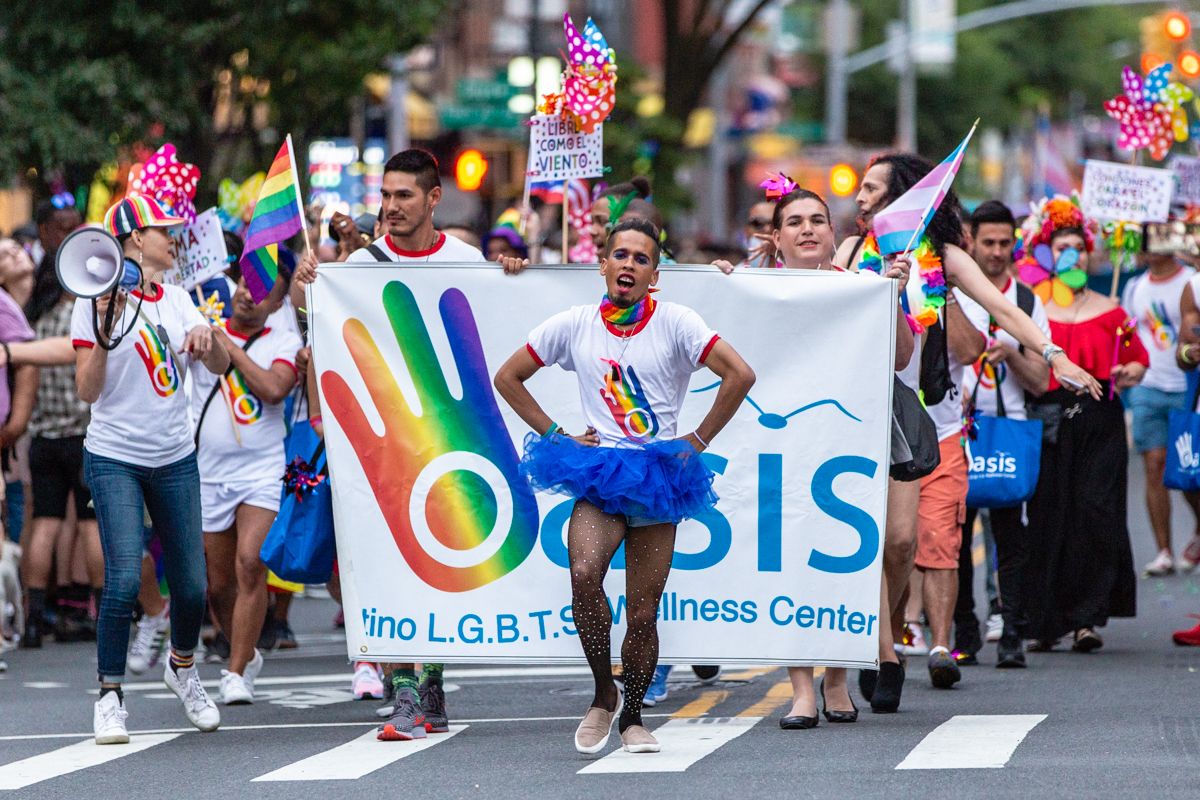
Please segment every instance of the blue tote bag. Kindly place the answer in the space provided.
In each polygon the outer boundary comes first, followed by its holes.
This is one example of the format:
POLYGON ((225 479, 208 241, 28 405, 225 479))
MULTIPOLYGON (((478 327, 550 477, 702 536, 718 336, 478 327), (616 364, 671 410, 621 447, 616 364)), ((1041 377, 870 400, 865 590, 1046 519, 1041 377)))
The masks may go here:
MULTIPOLYGON (((1188 410, 1171 410, 1169 420, 1167 454, 1164 475, 1164 484, 1167 488, 1188 491, 1200 490, 1200 414, 1196 413, 1197 402, 1200 398, 1200 383, 1191 395, 1192 403, 1188 410)), ((1196 379, 1189 373, 1189 383, 1196 379)))
MULTIPOLYGON (((1042 438, 1042 422, 1038 420, 1018 420, 1007 418, 1000 389, 997 384, 997 416, 977 414, 971 435, 967 436, 966 449, 969 471, 968 506, 974 508, 1001 508, 1018 506, 1030 499, 1036 490, 1039 475, 1042 438)), ((980 387, 977 383, 970 402, 971 413, 974 414, 975 400, 980 387)))
POLYGON ((331 489, 323 443, 306 420, 294 422, 286 451, 288 467, 280 510, 264 541, 260 554, 261 559, 277 576, 287 581, 308 584, 319 584, 330 580, 335 556, 335 546, 331 489))

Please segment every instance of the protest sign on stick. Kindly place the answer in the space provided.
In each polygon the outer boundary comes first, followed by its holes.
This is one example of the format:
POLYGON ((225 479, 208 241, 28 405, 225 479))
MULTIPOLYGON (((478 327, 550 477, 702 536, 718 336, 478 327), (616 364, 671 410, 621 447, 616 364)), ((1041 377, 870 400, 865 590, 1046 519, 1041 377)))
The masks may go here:
POLYGON ((568 223, 569 211, 568 182, 573 179, 596 177, 603 174, 603 125, 597 125, 591 133, 582 132, 573 118, 552 114, 538 114, 530 119, 530 144, 525 196, 527 201, 531 176, 535 176, 537 183, 562 183, 563 199, 562 220, 562 263, 568 263, 568 223))
POLYGON ((1167 221, 1175 180, 1171 170, 1133 166, 1102 161, 1088 160, 1085 167, 1082 197, 1082 208, 1085 214, 1100 221, 1152 222, 1167 221))
POLYGON ((172 232, 176 247, 176 266, 162 275, 164 282, 190 290, 224 271, 229 266, 223 231, 215 208, 211 208, 197 216, 192 224, 172 232))

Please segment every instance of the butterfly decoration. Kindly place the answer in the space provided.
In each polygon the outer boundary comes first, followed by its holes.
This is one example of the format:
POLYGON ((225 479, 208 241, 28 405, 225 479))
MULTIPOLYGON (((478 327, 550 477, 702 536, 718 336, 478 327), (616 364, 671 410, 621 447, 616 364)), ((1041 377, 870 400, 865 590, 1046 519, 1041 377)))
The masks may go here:
POLYGON ((568 65, 564 78, 562 112, 575 120, 577 127, 585 133, 591 133, 608 118, 615 106, 615 88, 617 77, 615 54, 590 16, 581 34, 566 12, 563 20, 568 49, 568 65))
POLYGON ((186 219, 189 224, 195 221, 196 211, 193 203, 201 173, 197 166, 178 161, 176 148, 173 144, 165 143, 143 163, 132 166, 129 173, 129 194, 153 197, 177 215, 186 219))
POLYGON ((759 184, 759 188, 765 189, 765 195, 767 199, 777 202, 798 188, 798 184, 785 174, 781 172, 776 175, 770 176, 759 184))
POLYGON ((1063 307, 1070 306, 1074 299, 1074 292, 1085 287, 1087 280, 1086 272, 1078 266, 1080 253, 1071 247, 1063 250, 1055 261, 1050 245, 1041 242, 1034 249, 1032 258, 1026 257, 1018 266, 1021 281, 1031 286, 1038 297, 1044 302, 1051 300, 1063 307))
POLYGON ((1169 83, 1168 76, 1172 68, 1169 63, 1157 67, 1144 77, 1128 66, 1123 67, 1122 74, 1123 93, 1105 102, 1104 108, 1108 115, 1119 122, 1118 147, 1125 150, 1147 149, 1154 160, 1164 160, 1176 138, 1180 123, 1187 135, 1186 111, 1182 107, 1190 90, 1178 84, 1169 83), (1184 116, 1182 124, 1176 118, 1176 112, 1184 116))
POLYGON ((240 184, 228 178, 223 179, 218 186, 218 213, 224 230, 240 234, 251 218, 254 206, 266 177, 266 173, 259 171, 240 184))

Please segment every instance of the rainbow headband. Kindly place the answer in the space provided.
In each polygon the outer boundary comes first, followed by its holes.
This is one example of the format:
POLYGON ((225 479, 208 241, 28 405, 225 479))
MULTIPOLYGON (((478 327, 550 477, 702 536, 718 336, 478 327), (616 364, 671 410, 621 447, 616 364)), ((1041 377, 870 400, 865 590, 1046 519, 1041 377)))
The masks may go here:
MULTIPOLYGON (((919 245, 910 254, 917 267, 916 271, 921 281, 925 302, 916 315, 907 314, 908 323, 915 333, 920 333, 938 321, 940 309, 945 305, 947 288, 941 259, 936 253, 928 236, 922 236, 919 245)), ((866 237, 860 262, 860 268, 882 274, 884 264, 876 238, 873 233, 866 237)))
POLYGON ((656 302, 649 293, 631 307, 623 308, 615 305, 605 293, 600 304, 600 313, 603 319, 610 324, 619 326, 637 324, 650 316, 656 306, 656 302))

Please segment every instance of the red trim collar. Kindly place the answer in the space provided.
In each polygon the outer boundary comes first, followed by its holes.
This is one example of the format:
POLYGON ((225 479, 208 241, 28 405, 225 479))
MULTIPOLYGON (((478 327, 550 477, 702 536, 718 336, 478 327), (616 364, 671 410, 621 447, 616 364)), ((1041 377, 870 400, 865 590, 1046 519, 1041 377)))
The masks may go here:
POLYGON ((1014 279, 1010 274, 1005 285, 1001 291, 1001 294, 1007 294, 1010 288, 1012 288, 1014 279))
MULTIPOLYGON (((234 329, 232 325, 232 319, 226 321, 225 327, 226 333, 236 338, 244 340, 248 339, 250 335, 241 332, 234 329)), ((270 333, 271 329, 270 327, 264 327, 262 331, 262 335, 265 336, 270 333)))
POLYGON ((428 249, 420 251, 413 251, 402 249, 396 246, 393 241, 390 233, 385 235, 385 243, 392 252, 402 257, 415 258, 426 257, 437 253, 445 243, 446 237, 445 233, 438 231, 438 237, 433 246, 428 249))
POLYGON ((146 302, 157 302, 163 297, 164 291, 161 285, 153 282, 151 285, 154 291, 154 295, 150 296, 144 295, 140 290, 134 289, 130 293, 133 297, 142 299, 146 302))
POLYGON ((601 317, 601 319, 607 329, 611 334, 620 338, 626 338, 631 337, 639 333, 644 329, 656 312, 659 304, 655 303, 651 308, 650 312, 631 329, 625 329, 619 328, 601 317))

